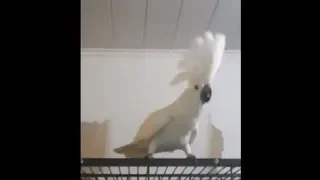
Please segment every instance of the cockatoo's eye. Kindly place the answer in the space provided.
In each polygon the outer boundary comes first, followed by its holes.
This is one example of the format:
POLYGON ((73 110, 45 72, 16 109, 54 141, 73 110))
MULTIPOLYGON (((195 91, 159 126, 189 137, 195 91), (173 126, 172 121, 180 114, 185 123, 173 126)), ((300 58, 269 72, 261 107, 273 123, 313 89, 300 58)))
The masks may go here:
POLYGON ((199 88, 198 84, 197 86, 196 84, 194 87, 195 90, 198 90, 199 88))

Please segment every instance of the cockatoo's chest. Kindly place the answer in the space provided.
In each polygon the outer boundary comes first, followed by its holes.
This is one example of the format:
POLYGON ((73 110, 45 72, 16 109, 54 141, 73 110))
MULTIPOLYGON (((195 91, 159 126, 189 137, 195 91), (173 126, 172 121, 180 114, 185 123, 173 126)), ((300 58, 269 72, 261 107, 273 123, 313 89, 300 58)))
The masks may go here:
POLYGON ((199 117, 200 114, 202 109, 201 106, 193 106, 195 107, 187 108, 186 107, 185 111, 178 113, 174 116, 173 117, 174 120, 172 120, 172 129, 168 130, 168 131, 179 134, 179 135, 184 136, 188 135, 188 134, 191 130, 195 128, 196 124, 198 123, 199 117))
POLYGON ((170 122, 163 130, 163 131, 156 136, 153 139, 157 145, 157 152, 173 151, 177 149, 183 148, 185 144, 189 142, 191 131, 196 127, 198 120, 198 116, 192 116, 188 115, 190 116, 183 116, 175 117, 175 119, 171 121, 170 122))

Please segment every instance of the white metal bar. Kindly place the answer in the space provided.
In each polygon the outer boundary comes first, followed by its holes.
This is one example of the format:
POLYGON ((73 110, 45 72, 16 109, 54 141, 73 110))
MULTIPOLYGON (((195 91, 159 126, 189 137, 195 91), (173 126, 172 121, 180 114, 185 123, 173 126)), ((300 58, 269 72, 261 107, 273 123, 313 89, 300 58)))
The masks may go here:
POLYGON ((212 12, 212 14, 208 23, 206 31, 207 30, 209 30, 211 26, 214 15, 219 5, 220 0, 216 0, 218 1, 216 2, 212 12))
POLYGON ((115 47, 116 41, 115 32, 113 23, 114 21, 112 4, 112 0, 109 0, 109 9, 108 9, 110 20, 109 19, 109 24, 111 28, 112 34, 112 42, 115 47))
POLYGON ((145 48, 146 35, 147 31, 146 33, 147 28, 146 30, 147 23, 147 19, 148 13, 147 14, 148 10, 148 0, 146 0, 145 7, 145 14, 144 21, 143 36, 143 43, 141 48, 145 48))
POLYGON ((172 48, 173 50, 176 42, 177 32, 180 20, 180 18, 182 11, 184 3, 184 0, 181 0, 181 4, 179 9, 178 16, 176 21, 174 33, 173 38, 171 49, 172 48))

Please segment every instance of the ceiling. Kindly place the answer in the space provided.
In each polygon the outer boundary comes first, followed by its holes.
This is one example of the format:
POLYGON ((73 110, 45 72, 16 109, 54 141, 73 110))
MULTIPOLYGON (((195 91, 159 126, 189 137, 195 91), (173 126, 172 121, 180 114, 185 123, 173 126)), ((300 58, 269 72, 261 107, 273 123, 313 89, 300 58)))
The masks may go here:
POLYGON ((231 50, 240 50, 241 4, 241 0, 81 0, 81 48, 127 49, 186 49, 194 37, 201 34, 208 29, 214 32, 221 32, 225 34, 227 39, 226 49, 231 50))

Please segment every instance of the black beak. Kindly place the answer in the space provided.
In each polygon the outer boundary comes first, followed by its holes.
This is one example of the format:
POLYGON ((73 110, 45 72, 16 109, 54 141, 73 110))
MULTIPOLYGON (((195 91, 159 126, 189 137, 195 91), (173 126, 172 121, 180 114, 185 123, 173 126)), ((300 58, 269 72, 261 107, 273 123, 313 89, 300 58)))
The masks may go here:
POLYGON ((202 103, 204 104, 210 101, 212 92, 212 90, 210 86, 211 85, 205 84, 202 89, 200 93, 200 98, 202 103))

